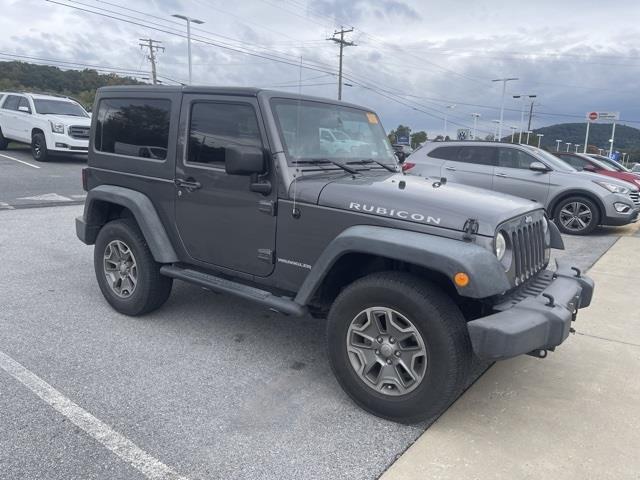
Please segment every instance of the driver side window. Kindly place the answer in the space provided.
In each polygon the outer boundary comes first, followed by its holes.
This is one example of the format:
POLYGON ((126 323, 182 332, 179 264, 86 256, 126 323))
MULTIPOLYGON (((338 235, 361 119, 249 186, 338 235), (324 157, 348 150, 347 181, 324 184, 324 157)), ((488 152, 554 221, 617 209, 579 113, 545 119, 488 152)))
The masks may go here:
POLYGON ((499 148, 498 161, 498 166, 506 168, 529 169, 531 164, 538 161, 536 158, 523 151, 513 148, 499 148))

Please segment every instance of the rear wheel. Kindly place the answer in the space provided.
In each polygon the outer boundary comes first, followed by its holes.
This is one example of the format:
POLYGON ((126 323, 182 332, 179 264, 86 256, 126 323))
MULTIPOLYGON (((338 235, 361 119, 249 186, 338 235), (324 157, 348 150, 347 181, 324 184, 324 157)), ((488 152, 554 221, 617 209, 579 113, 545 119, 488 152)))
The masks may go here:
POLYGON ((46 143, 46 139, 43 133, 35 133, 32 138, 31 148, 33 157, 36 161, 41 162, 46 162, 49 156, 46 143))
POLYGON ((400 272, 384 272, 370 275, 355 282, 343 290, 334 303, 328 317, 328 349, 332 369, 343 389, 360 407, 377 416, 405 423, 413 423, 438 415, 457 398, 465 384, 472 357, 472 352, 465 321, 459 309, 438 287, 415 276, 400 272))
POLYGON ((94 252, 94 266, 98 283, 105 298, 115 310, 127 315, 136 316, 150 312, 160 307, 169 297, 172 286, 172 279, 160 274, 160 265, 155 261, 149 248, 135 221, 128 219, 118 219, 104 225, 97 236, 94 252))
POLYGON ((556 208, 554 219, 556 224, 562 233, 580 235, 586 235, 592 232, 598 225, 600 221, 599 211, 595 203, 586 197, 577 196, 565 199, 560 202, 556 208))

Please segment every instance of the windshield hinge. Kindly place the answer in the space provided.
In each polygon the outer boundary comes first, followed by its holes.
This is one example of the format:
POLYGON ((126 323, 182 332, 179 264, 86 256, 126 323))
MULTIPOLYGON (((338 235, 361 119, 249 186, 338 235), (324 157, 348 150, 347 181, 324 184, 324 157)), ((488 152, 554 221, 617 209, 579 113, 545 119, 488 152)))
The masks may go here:
POLYGON ((463 237, 466 240, 472 240, 474 235, 478 232, 479 224, 477 219, 470 218, 466 220, 466 221, 463 227, 464 234, 463 237))
POLYGON ((273 264, 274 262, 275 264, 275 255, 273 250, 271 249, 258 249, 258 259, 265 262, 273 264))
POLYGON ((272 200, 260 200, 259 203, 259 211, 263 213, 265 213, 272 216, 276 216, 277 214, 277 210, 276 203, 272 200))

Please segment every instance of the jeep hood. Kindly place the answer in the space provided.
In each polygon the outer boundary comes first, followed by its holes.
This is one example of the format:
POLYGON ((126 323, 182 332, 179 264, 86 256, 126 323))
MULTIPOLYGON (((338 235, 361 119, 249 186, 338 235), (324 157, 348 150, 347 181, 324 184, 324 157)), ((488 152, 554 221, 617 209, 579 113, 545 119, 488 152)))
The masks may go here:
POLYGON ((324 206, 422 224, 426 224, 461 231, 469 218, 479 221, 478 235, 493 236, 498 225, 509 219, 543 207, 538 203, 528 200, 483 189, 448 182, 437 186, 440 178, 411 176, 398 173, 371 173, 362 175, 327 178, 326 175, 302 177, 297 182, 293 182, 292 187, 297 189, 296 195, 299 200, 324 206))

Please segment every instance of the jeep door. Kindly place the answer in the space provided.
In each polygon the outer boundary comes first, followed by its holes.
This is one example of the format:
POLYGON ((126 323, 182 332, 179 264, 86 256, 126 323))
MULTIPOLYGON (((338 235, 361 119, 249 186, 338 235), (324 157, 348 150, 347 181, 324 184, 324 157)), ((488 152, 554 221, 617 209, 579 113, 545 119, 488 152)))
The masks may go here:
POLYGON ((492 188, 495 160, 496 162, 496 147, 490 146, 476 146, 470 145, 458 147, 455 157, 445 162, 442 169, 442 176, 453 182, 488 189, 492 188))
POLYGON ((532 162, 540 162, 540 160, 526 152, 518 148, 502 147, 497 147, 498 151, 498 157, 493 184, 493 189, 496 191, 513 195, 539 202, 545 205, 549 195, 550 183, 550 176, 548 172, 544 172, 534 171, 529 168, 532 162))
MULTIPOLYGON (((268 276, 273 270, 273 253, 275 246, 276 219, 274 210, 276 187, 267 195, 251 191, 251 183, 258 181, 250 176, 226 174, 225 163, 229 149, 258 148, 266 155, 268 145, 256 98, 238 96, 185 94, 183 100, 180 124, 183 146, 176 163, 176 225, 186 252, 195 261, 258 276, 268 276)), ((263 181, 272 180, 273 174, 267 173, 263 181)))

